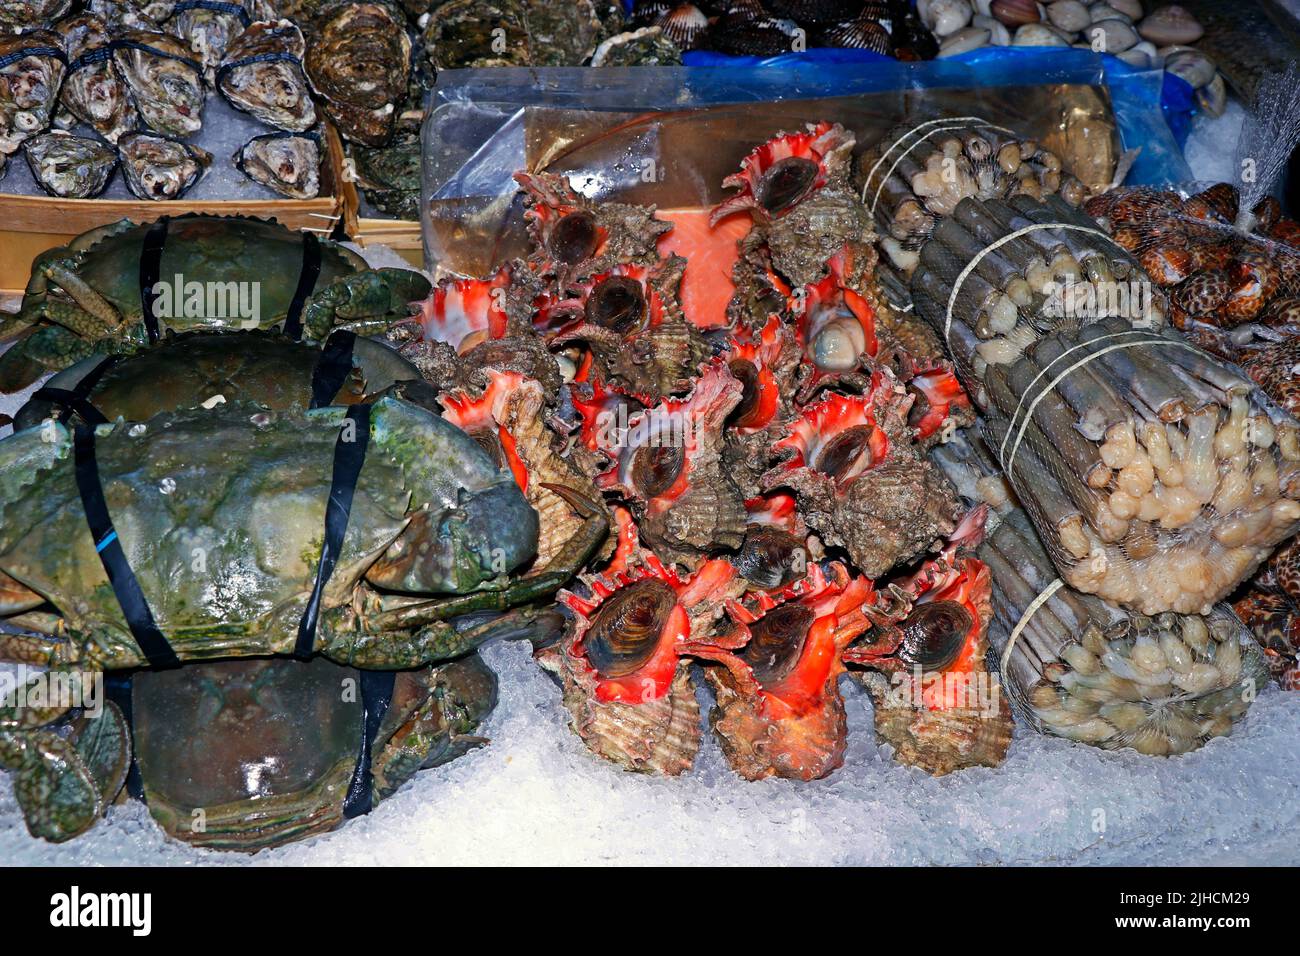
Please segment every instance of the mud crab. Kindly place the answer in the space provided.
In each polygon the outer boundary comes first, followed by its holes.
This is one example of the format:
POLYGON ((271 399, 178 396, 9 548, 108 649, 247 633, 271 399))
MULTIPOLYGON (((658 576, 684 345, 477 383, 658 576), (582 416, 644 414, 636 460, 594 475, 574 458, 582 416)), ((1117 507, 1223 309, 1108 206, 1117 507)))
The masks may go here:
POLYGON ((366 335, 381 332, 407 315, 407 304, 429 294, 428 282, 417 273, 398 269, 369 270, 363 259, 338 244, 287 229, 273 221, 194 214, 140 226, 123 221, 87 232, 65 246, 37 257, 19 314, 0 323, 0 340, 19 339, 0 359, 0 391, 15 392, 48 371, 61 369, 92 354, 124 352, 156 340, 165 330, 182 331, 194 328, 268 328, 282 323, 298 327, 308 340, 321 341, 337 326, 366 335), (153 282, 144 282, 145 264, 153 262, 153 282), (172 291, 160 295, 160 284, 172 291))

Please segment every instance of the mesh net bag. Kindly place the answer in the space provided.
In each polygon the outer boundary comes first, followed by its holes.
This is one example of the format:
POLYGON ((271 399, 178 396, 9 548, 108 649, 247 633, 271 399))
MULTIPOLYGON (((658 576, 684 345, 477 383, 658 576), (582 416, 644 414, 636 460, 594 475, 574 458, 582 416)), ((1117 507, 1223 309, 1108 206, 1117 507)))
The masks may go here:
POLYGON ((1148 617, 1068 587, 1061 579, 1028 518, 1009 493, 986 446, 974 434, 962 433, 932 456, 968 501, 990 504, 989 530, 978 554, 992 574, 994 615, 990 628, 990 669, 996 667, 1013 706, 1024 722, 1036 730, 1110 749, 1128 747, 1147 754, 1175 754, 1194 750, 1213 737, 1227 735, 1243 715, 1268 674, 1263 651, 1225 604, 1215 605, 1206 616, 1166 612, 1148 617))
POLYGON ((1300 526, 1300 447, 1296 425, 1236 367, 1196 346, 1168 327, 1165 295, 1148 281, 1136 257, 1112 241, 1095 221, 1053 196, 1043 203, 1019 196, 1009 201, 963 199, 923 245, 910 283, 914 308, 946 341, 959 376, 984 414, 983 431, 1063 577, 1072 587, 1145 613, 1208 613, 1300 526))

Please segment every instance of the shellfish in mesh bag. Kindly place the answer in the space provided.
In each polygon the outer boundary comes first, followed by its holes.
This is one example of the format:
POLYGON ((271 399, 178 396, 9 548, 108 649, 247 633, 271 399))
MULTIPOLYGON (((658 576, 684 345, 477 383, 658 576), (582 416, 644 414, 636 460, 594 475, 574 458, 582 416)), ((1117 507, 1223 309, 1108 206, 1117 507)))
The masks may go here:
POLYGON ((951 117, 897 127, 857 160, 862 201, 882 234, 882 248, 892 265, 909 275, 917 265, 917 250, 941 220, 951 216, 961 200, 970 197, 986 200, 1024 196, 1035 200, 1057 195, 1074 207, 1083 202, 1091 193, 1109 183, 1116 167, 1114 150, 1097 150, 1104 155, 1087 174, 1105 181, 1087 185, 1065 168, 1061 157, 1038 141, 1020 138, 1015 132, 977 117, 951 117))
POLYGON ((986 413, 985 433, 1069 584, 1144 613, 1207 613, 1295 531, 1300 517, 1296 424, 1236 369, 1162 327, 1165 307, 1128 252, 1115 246, 1090 219, 1052 199, 1040 209, 1024 199, 1005 203, 964 200, 924 246, 911 285, 916 309, 946 341, 963 382, 986 413))
POLYGON ((1265 653, 1226 604, 1216 604, 1207 615, 1166 613, 1144 616, 1074 589, 1062 581, 1027 516, 999 472, 992 452, 974 432, 964 432, 933 452, 934 460, 967 501, 990 505, 989 530, 977 555, 991 570, 993 585, 989 667, 996 670, 1017 714, 1035 730, 1110 749, 1129 747, 1145 754, 1174 754, 1196 749, 1213 737, 1227 735, 1244 715, 1268 675, 1265 653))

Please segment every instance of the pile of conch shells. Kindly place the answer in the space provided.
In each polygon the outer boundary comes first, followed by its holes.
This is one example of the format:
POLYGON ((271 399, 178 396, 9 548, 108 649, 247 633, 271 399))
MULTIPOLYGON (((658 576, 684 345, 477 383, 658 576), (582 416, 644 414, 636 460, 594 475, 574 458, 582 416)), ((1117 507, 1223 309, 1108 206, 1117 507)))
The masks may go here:
POLYGON ((1227 88, 1213 61, 1193 46, 1205 30, 1187 10, 1175 4, 1165 4, 1145 14, 1140 0, 1042 0, 918 0, 917 7, 921 20, 939 43, 938 57, 953 56, 986 46, 1075 47, 1113 55, 1140 69, 1161 68, 1189 83, 1201 107, 1216 116, 1226 108, 1227 88))
POLYGON ((439 282, 412 325, 393 337, 439 391, 445 414, 509 466, 541 517, 541 555, 555 554, 581 518, 553 489, 564 484, 587 497, 604 497, 615 532, 604 556, 559 597, 571 621, 561 641, 536 653, 539 663, 558 680, 574 729, 591 751, 630 770, 676 775, 692 767, 701 739, 697 673, 715 693, 709 724, 732 768, 746 778, 826 776, 844 760, 847 729, 839 676, 858 673, 875 702, 877 732, 899 760, 936 773, 1001 762, 1010 740, 1010 711, 984 667, 991 594, 987 568, 971 553, 981 537, 983 511, 967 513, 924 454, 946 431, 970 420, 970 409, 933 335, 911 317, 888 309, 876 287, 871 225, 852 179, 853 136, 836 124, 821 123, 759 143, 725 184, 727 198, 715 208, 669 218, 653 208, 585 198, 557 174, 520 173, 531 252, 483 278, 449 277, 439 282))

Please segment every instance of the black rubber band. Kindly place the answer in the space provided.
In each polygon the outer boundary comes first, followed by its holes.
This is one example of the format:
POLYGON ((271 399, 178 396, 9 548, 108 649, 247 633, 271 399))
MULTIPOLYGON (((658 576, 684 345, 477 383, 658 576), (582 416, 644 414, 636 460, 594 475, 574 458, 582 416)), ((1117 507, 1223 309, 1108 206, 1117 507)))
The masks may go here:
POLYGON ((58 59, 66 66, 68 62, 65 52, 57 47, 43 46, 37 46, 14 51, 10 53, 0 57, 0 69, 4 69, 28 57, 52 57, 58 59))
POLYGON ((292 62, 301 68, 302 62, 299 57, 287 51, 272 51, 244 58, 221 65, 215 73, 215 85, 220 87, 231 71, 242 67, 267 62, 292 62))
POLYGON ((82 426, 74 431, 74 460, 76 481, 88 524, 96 549, 132 635, 150 665, 155 668, 178 667, 180 662, 171 646, 156 625, 144 594, 127 560, 109 513, 100 480, 95 450, 95 430, 93 426, 82 426))
POLYGON ((203 71, 202 65, 197 61, 189 57, 169 52, 147 44, 127 39, 114 39, 107 45, 114 50, 125 49, 131 49, 179 62, 195 71, 201 75, 203 71))
POLYGON ((298 283, 287 313, 283 329, 285 335, 296 341, 301 339, 304 329, 302 314, 306 301, 313 292, 321 270, 321 249, 318 237, 313 232, 303 232, 303 260, 298 283))
POLYGON ((313 653, 323 591, 333 572, 343 545, 357 481, 365 459, 370 433, 370 404, 355 404, 348 407, 342 429, 336 443, 331 486, 325 514, 324 539, 313 590, 301 620, 294 655, 300 659, 310 658, 313 653), (350 430, 353 434, 351 440, 346 440, 350 430))
POLYGON ((167 240, 169 225, 169 217, 164 216, 153 224, 145 235, 140 260, 140 284, 143 319, 150 344, 156 343, 160 337, 159 323, 154 308, 156 297, 154 289, 160 278, 162 254, 167 240))
POLYGON ((119 354, 106 357, 76 383, 72 390, 48 386, 39 389, 30 397, 29 402, 44 401, 62 408, 62 412, 58 417, 59 421, 66 422, 73 412, 81 415, 84 421, 90 424, 104 424, 109 420, 88 399, 90 393, 107 371, 123 359, 119 354))
POLYGON ((321 350, 313 373, 311 387, 311 408, 318 408, 330 405, 353 370, 353 354, 357 335, 348 330, 338 329, 332 333, 321 350))
POLYGON ((363 710, 363 735, 354 772, 348 787, 343 810, 344 817, 350 819, 370 812, 373 806, 373 784, 372 761, 373 749, 379 728, 391 703, 395 682, 396 672, 390 671, 363 670, 359 672, 363 710))
POLYGON ((192 10, 206 10, 227 13, 238 17, 245 29, 253 22, 247 11, 240 5, 219 0, 182 0, 173 7, 173 15, 192 10))
POLYGON ((102 46, 90 50, 82 54, 68 64, 67 77, 73 74, 88 66, 111 61, 114 48, 110 42, 102 46))

